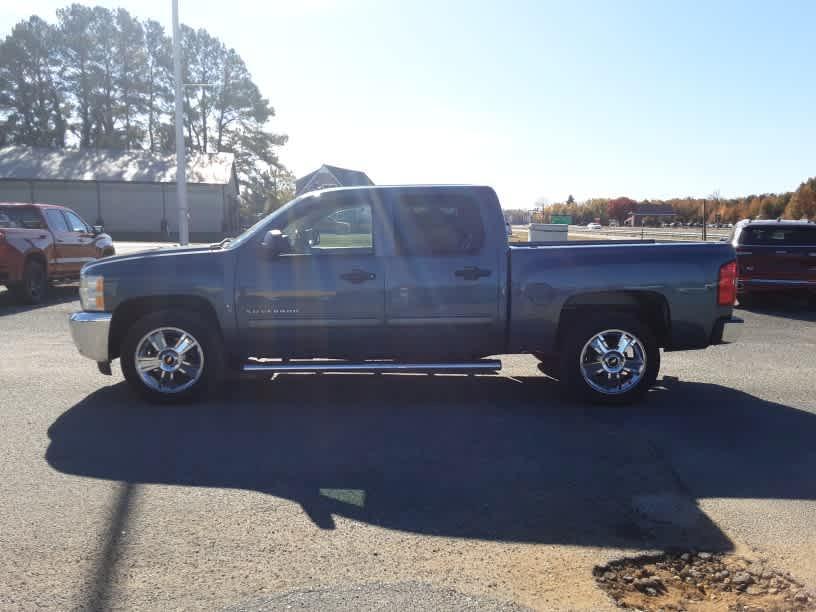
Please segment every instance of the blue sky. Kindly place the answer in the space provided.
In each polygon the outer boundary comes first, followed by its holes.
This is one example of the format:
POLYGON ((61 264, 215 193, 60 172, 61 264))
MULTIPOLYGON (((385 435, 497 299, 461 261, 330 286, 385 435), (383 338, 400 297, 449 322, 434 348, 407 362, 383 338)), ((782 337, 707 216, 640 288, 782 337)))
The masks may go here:
MULTIPOLYGON (((281 159, 299 176, 324 162, 366 171, 376 183, 459 182, 495 185, 505 207, 530 207, 540 197, 561 201, 570 193, 579 198, 626 195, 636 198, 707 195, 717 189, 724 196, 791 190, 816 171, 816 39, 812 31, 816 10, 815 2, 659 2, 413 1, 409 2, 305 0, 255 2, 250 0, 179 0, 183 23, 205 28, 239 51, 278 115, 269 128, 290 134, 281 159)), ((49 20, 70 1, 32 0, 3 7, 0 30, 7 33, 15 22, 35 13, 49 20)), ((137 16, 170 23, 170 0, 124 0, 95 2, 108 7, 122 6, 137 16)))

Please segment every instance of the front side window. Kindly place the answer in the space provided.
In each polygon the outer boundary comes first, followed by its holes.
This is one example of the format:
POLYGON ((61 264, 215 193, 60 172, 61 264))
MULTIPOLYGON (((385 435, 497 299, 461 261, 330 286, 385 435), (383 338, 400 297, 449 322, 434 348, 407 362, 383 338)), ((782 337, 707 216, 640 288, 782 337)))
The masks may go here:
POLYGON ((395 206, 395 232, 400 252, 404 255, 425 256, 462 255, 479 253, 483 245, 485 234, 478 201, 460 194, 407 194, 400 196, 395 206))
POLYGON ((64 211, 71 231, 74 232, 87 232, 88 228, 87 224, 77 215, 70 211, 64 211))
POLYGON ((281 230, 289 238, 292 254, 330 254, 373 249, 373 235, 371 206, 367 203, 342 203, 334 201, 322 201, 301 211, 296 210, 281 230))
POLYGON ((64 216, 62 215, 61 211, 54 209, 46 209, 45 212, 49 225, 53 231, 60 232, 68 232, 69 229, 64 216))

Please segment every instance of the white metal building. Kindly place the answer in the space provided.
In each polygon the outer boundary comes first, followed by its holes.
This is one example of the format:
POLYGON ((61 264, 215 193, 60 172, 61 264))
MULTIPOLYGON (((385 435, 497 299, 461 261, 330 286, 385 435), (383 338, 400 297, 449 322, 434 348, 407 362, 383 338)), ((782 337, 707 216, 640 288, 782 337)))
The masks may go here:
MULTIPOLYGON (((0 149, 0 202, 26 202, 59 204, 74 209, 90 224, 101 225, 117 240, 157 240, 166 237, 176 238, 178 231, 178 211, 175 180, 176 172, 175 156, 153 154, 140 151, 47 149, 13 146, 0 149)), ((238 185, 234 165, 234 156, 229 153, 193 154, 187 156, 188 203, 191 241, 206 241, 236 234, 239 229, 238 185)))

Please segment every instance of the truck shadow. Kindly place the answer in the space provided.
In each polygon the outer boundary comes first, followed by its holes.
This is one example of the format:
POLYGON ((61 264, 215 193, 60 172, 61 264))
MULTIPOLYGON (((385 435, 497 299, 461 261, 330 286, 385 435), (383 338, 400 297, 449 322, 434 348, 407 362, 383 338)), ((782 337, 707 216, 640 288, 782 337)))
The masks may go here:
POLYGON ((816 322, 816 296, 810 298, 798 296, 780 295, 759 296, 749 305, 738 305, 735 313, 738 317, 742 311, 800 321, 816 322))
POLYGON ((545 378, 312 375, 289 375, 261 384, 245 384, 231 396, 188 407, 156 407, 139 402, 121 383, 97 391, 61 415, 49 429, 48 463, 59 472, 128 483, 248 489, 293 500, 322 528, 333 529, 336 515, 392 529, 450 537, 640 549, 694 548, 725 551, 734 548, 730 540, 700 509, 695 500, 706 497, 816 499, 816 416, 718 385, 665 381, 642 406, 612 409, 561 402, 554 383, 545 378))
POLYGON ((19 313, 60 304, 67 303, 79 300, 78 291, 78 285, 75 283, 71 284, 65 284, 53 285, 48 288, 48 292, 42 303, 34 305, 21 304, 15 300, 8 290, 0 286, 0 317, 19 313))

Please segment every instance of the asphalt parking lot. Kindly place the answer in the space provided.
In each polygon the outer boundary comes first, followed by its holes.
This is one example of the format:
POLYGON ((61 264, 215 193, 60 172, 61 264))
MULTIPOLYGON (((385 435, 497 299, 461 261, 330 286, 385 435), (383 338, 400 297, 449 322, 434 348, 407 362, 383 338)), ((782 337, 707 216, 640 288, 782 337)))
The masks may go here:
POLYGON ((233 386, 199 406, 161 408, 140 402, 126 389, 117 365, 112 378, 99 375, 92 363, 78 355, 68 336, 66 316, 78 307, 75 286, 56 287, 46 306, 16 307, 0 289, 0 421, 3 435, 0 475, 0 609, 276 609, 280 608, 451 609, 607 609, 612 606, 592 580, 592 567, 620 557, 671 548, 730 551, 761 557, 816 587, 816 312, 803 305, 774 303, 753 311, 737 311, 746 321, 741 343, 694 352, 665 354, 660 383, 640 406, 614 409, 577 405, 561 399, 556 383, 539 374, 531 357, 506 357, 502 376, 292 375, 233 386))

